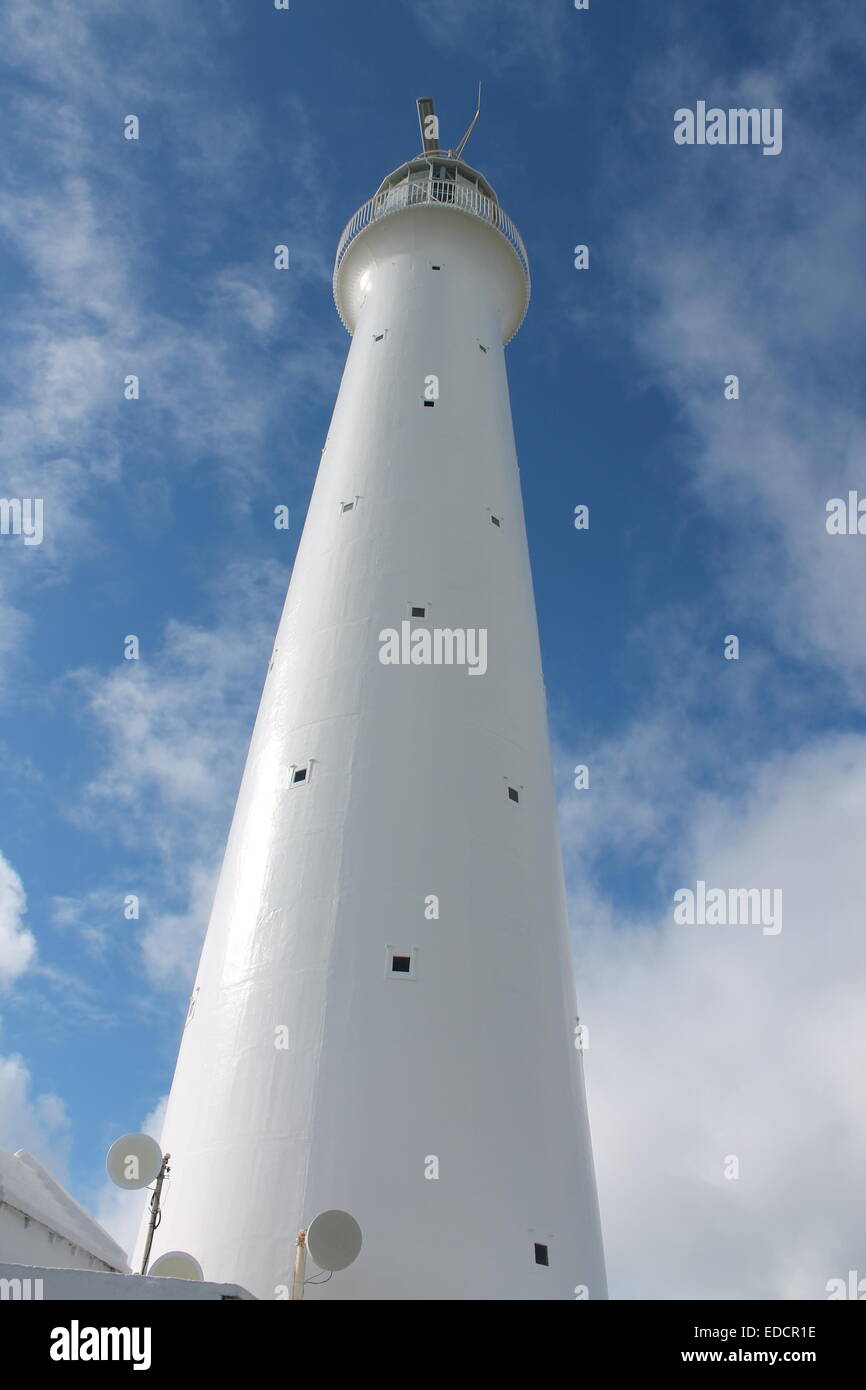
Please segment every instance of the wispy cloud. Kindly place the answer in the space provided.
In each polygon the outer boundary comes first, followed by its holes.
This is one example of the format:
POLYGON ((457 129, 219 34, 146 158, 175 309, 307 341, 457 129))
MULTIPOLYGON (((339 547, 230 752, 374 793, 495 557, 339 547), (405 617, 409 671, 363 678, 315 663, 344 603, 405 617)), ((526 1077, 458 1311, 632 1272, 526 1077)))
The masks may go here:
POLYGON ((206 459, 210 477, 231 490, 239 508, 269 476, 275 442, 289 456, 301 425, 301 403, 337 381, 342 345, 335 329, 309 310, 304 286, 327 283, 330 255, 329 192, 314 163, 317 138, 301 105, 291 97, 285 103, 296 137, 281 155, 285 176, 278 198, 273 182, 261 185, 259 152, 267 140, 258 116, 239 101, 217 111, 206 94, 216 72, 215 35, 237 21, 226 8, 214 8, 206 20, 166 2, 117 18, 114 6, 93 0, 75 4, 13 0, 0 21, 0 48, 22 82, 8 99, 7 138, 13 154, 0 177, 0 227, 19 282, 2 330, 7 347, 0 372, 0 445, 4 456, 3 494, 44 498, 46 536, 40 547, 4 546, 8 608, 0 627, 24 636, 15 605, 15 588, 60 579, 101 540, 90 517, 112 488, 118 511, 136 507, 143 486, 171 491, 206 459), (168 216, 183 219, 188 256, 183 267, 164 260, 164 236, 168 216), (224 251, 227 226, 243 227, 244 261, 224 251), (123 140, 123 119, 130 112, 142 116, 141 140, 123 140), (290 244, 291 270, 274 270, 274 245, 290 244), (124 380, 133 373, 140 380, 140 400, 124 400, 124 380), (157 301, 152 288, 156 280, 169 288, 157 301))
MULTIPOLYGON (((162 647, 106 674, 82 670, 72 680, 85 705, 86 717, 99 731, 104 760, 87 793, 78 815, 94 833, 111 834, 127 845, 147 845, 156 866, 144 888, 140 943, 151 979, 163 986, 185 990, 193 970, 207 918, 233 793, 239 783, 243 757, 288 575, 281 565, 246 567, 238 563, 223 576, 211 598, 218 615, 212 625, 169 622, 162 647)), ((127 892, 140 891, 139 884, 129 884, 127 892)))
POLYGON ((428 40, 451 53, 482 62, 484 70, 502 73, 528 68, 542 77, 545 86, 559 91, 575 58, 582 50, 581 16, 572 8, 536 0, 475 0, 470 6, 461 0, 439 0, 432 6, 424 0, 412 0, 417 23, 428 40))
MULTIPOLYGON (((698 44, 676 47, 641 74, 631 107, 637 114, 629 135, 669 144, 663 183, 633 185, 618 260, 623 273, 620 309, 629 324, 647 376, 672 402, 682 426, 680 457, 701 504, 725 532, 717 567, 721 591, 743 620, 790 658, 815 662, 861 710, 866 658, 866 612, 850 598, 866 585, 866 549, 856 538, 827 536, 825 502, 863 485, 866 432, 862 417, 862 383, 849 347, 866 337, 866 274, 862 254, 866 222, 860 175, 866 140, 866 116, 846 103, 843 90, 855 91, 856 78, 840 80, 837 59, 843 33, 854 51, 866 51, 866 20, 833 7, 842 29, 827 23, 823 11, 804 11, 797 26, 771 21, 772 68, 724 73, 698 44), (771 160, 750 148, 674 147, 673 110, 701 96, 724 105, 785 105, 785 148, 771 160), (844 134, 814 95, 831 89, 845 114, 844 134), (723 399, 726 375, 739 376, 740 400, 723 399)), ((610 183, 609 191, 619 204, 623 194, 610 183)))

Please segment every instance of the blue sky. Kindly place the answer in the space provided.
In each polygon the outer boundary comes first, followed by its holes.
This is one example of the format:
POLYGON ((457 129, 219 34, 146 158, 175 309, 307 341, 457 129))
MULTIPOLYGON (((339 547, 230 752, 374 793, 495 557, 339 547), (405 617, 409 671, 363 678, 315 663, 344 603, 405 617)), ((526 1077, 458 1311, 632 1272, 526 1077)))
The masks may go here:
POLYGON ((483 80, 483 115, 467 156, 490 180, 528 245, 534 302, 507 355, 557 768, 597 1167, 614 1297, 813 1297, 866 1259, 862 873, 866 792, 866 537, 826 535, 826 500, 866 486, 864 455, 866 18, 846 3, 604 3, 578 13, 568 0, 294 0, 286 13, 264 0, 9 0, 0 22, 5 150, 0 228, 0 496, 45 498, 44 543, 0 537, 0 1147, 31 1147, 123 1241, 130 1228, 130 1199, 105 1191, 103 1155, 117 1134, 144 1126, 165 1096, 259 692, 349 341, 333 309, 329 277, 341 228, 390 171, 417 151, 416 96, 435 96, 446 144, 463 134, 483 80), (672 893, 696 882, 784 888, 785 929, 674 927, 672 893), (784 109, 784 148, 676 146, 674 111, 696 103, 784 109), (590 765, 590 790, 572 789, 574 764, 590 765), (126 374, 141 376, 141 400, 123 400, 126 374), (123 661, 123 638, 140 637, 141 661, 123 661), (740 635, 740 661, 722 659, 726 634, 740 635), (127 893, 141 895, 141 920, 123 919, 127 893), (274 271, 275 244, 290 246, 291 270, 274 271), (288 534, 271 524, 278 503, 291 507, 288 534), (740 400, 723 399, 726 374, 740 375, 740 400), (590 505, 590 530, 573 529, 576 504, 590 505), (576 244, 590 246, 590 270, 573 269, 576 244), (127 114, 140 117, 141 139, 122 139, 127 114), (740 1157, 740 1179, 722 1176, 728 1154, 740 1157))

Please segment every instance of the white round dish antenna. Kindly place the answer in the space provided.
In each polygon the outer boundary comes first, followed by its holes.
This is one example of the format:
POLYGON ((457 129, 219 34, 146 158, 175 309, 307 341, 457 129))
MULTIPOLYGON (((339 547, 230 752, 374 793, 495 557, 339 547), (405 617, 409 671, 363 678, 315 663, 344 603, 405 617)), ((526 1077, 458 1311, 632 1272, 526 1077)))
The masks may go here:
POLYGON ((333 1272, 347 1268, 357 1257, 362 1247, 362 1233, 357 1221, 347 1212, 335 1209, 321 1213, 311 1223, 307 1232, 307 1247, 311 1258, 320 1269, 333 1272))
POLYGON ((157 1178, 164 1158, 160 1146, 150 1135, 142 1133, 132 1133, 123 1136, 113 1143, 106 1158, 106 1170, 111 1180, 122 1189, 131 1190, 143 1188, 157 1178))
POLYGON ((198 1281, 203 1281, 203 1271, 197 1260, 186 1252, 180 1251, 171 1251, 160 1256, 148 1269, 148 1276, 167 1277, 198 1281))

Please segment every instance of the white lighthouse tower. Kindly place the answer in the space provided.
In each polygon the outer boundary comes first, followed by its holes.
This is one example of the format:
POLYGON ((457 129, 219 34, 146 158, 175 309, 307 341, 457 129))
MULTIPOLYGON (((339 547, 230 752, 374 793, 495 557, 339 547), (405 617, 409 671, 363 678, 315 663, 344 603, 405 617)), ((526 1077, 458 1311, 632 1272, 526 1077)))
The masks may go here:
POLYGON ((297 1237, 321 1211, 344 1210, 359 1223, 364 1244, 351 1266, 327 1279, 308 1258, 304 1298, 538 1300, 607 1296, 575 1007, 543 682, 504 358, 528 306, 530 279, 524 244, 487 181, 457 156, 440 151, 432 104, 423 102, 424 153, 397 169, 351 220, 339 242, 334 277, 335 304, 352 340, 261 699, 174 1077, 162 1141, 171 1158, 171 1180, 152 1256, 183 1248, 200 1261, 206 1279, 241 1284, 262 1299, 282 1298, 290 1284, 297 1237))

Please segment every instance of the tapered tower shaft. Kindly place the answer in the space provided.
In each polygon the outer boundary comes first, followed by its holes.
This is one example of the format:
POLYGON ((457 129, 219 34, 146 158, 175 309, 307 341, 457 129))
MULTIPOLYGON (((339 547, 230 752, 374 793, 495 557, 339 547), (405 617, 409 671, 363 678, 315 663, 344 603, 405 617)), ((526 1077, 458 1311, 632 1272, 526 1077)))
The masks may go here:
POLYGON ((201 1262, 207 1279, 237 1282, 263 1298, 283 1297, 290 1283, 296 1233, 323 1209, 344 1208, 359 1221, 365 1242, 356 1263, 324 1284, 308 1284, 305 1297, 348 1299, 555 1299, 605 1296, 602 1252, 580 1056, 574 1045, 575 1008, 540 656, 503 353, 529 303, 529 272, 521 240, 483 179, 462 162, 437 155, 417 159, 392 175, 345 229, 335 271, 336 306, 353 337, 263 691, 172 1087, 162 1144, 172 1152, 173 1185, 153 1251, 185 1248, 201 1262))

